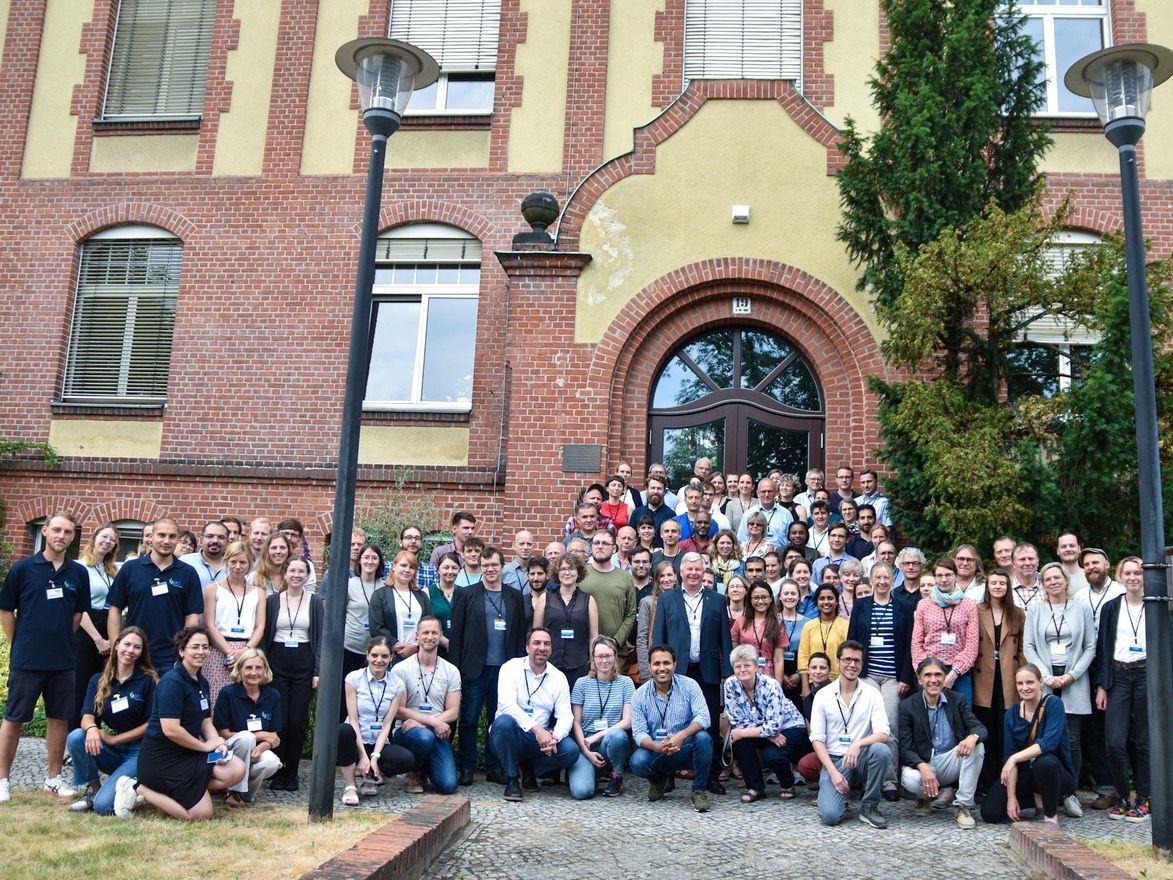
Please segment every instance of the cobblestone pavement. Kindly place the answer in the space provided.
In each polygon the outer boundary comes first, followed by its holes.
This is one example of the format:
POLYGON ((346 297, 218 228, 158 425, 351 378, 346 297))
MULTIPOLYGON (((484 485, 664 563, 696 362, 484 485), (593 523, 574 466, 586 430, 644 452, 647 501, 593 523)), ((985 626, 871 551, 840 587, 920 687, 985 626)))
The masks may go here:
MULTIPOLYGON (((525 795, 523 803, 504 802, 501 786, 479 781, 458 793, 471 800, 472 822, 467 833, 443 854, 423 880, 552 880, 609 877, 655 880, 676 876, 697 878, 756 876, 776 860, 780 876, 801 876, 806 880, 827 878, 884 877, 895 880, 916 875, 979 876, 984 880, 1020 880, 1027 872, 1008 849, 1009 826, 988 826, 979 821, 975 830, 963 831, 954 824, 951 811, 917 818, 911 801, 880 805, 890 824, 885 831, 873 830, 856 820, 856 801, 844 822, 834 829, 821 826, 807 796, 784 802, 774 797, 749 805, 739 803, 740 792, 730 782, 728 795, 711 797, 712 810, 706 815, 693 812, 684 780, 658 804, 646 801, 647 783, 628 774, 623 797, 574 802, 564 785, 525 795)), ((1062 827, 1075 837, 1151 842, 1149 825, 1109 821, 1105 812, 1087 809, 1083 820, 1061 818, 1062 827)), ((44 778, 44 741, 26 738, 22 740, 10 781, 17 788, 38 788, 44 778)), ((400 778, 383 785, 378 796, 364 801, 361 809, 402 814, 419 797, 404 795, 400 778)), ((309 762, 302 761, 300 792, 260 792, 258 802, 305 806, 309 783, 309 762)), ((337 800, 335 810, 348 810, 337 800)))

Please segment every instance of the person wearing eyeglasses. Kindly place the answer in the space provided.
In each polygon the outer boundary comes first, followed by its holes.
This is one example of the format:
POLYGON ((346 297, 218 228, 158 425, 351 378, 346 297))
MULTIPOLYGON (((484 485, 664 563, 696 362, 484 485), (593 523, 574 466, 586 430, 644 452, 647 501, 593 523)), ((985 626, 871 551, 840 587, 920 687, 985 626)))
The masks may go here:
POLYGON ((592 641, 590 672, 575 683, 571 696, 573 719, 573 735, 581 752, 569 775, 569 784, 572 797, 579 800, 589 798, 595 794, 597 772, 610 772, 604 795, 608 798, 622 795, 624 771, 633 748, 631 737, 632 717, 631 704, 635 688, 631 679, 619 673, 618 660, 619 646, 611 637, 599 636, 592 641))

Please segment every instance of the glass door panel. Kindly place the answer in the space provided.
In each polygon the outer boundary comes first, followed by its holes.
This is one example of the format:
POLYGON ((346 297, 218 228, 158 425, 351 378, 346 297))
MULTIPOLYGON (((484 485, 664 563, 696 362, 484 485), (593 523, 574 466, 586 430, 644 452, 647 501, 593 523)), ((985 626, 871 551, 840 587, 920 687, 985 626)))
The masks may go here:
POLYGON ((694 462, 703 456, 710 459, 714 470, 721 470, 725 455, 725 418, 706 423, 686 427, 662 429, 662 460, 667 471, 669 487, 673 491, 686 483, 693 472, 694 462))
POLYGON ((746 460, 744 471, 756 475, 763 475, 775 468, 802 476, 810 465, 810 433, 771 426, 749 418, 746 424, 746 460))

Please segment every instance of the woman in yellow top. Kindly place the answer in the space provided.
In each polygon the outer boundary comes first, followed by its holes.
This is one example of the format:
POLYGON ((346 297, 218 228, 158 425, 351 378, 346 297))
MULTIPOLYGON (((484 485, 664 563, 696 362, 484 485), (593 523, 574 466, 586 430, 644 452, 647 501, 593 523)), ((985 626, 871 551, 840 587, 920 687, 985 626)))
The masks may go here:
POLYGON ((833 681, 839 675, 837 652, 838 646, 848 638, 848 620, 838 616, 839 597, 836 588, 824 584, 816 590, 814 598, 819 613, 817 618, 808 622, 803 628, 797 658, 798 668, 801 679, 801 692, 803 699, 809 695, 810 687, 807 670, 808 662, 812 653, 821 652, 829 656, 831 664, 830 676, 833 681))

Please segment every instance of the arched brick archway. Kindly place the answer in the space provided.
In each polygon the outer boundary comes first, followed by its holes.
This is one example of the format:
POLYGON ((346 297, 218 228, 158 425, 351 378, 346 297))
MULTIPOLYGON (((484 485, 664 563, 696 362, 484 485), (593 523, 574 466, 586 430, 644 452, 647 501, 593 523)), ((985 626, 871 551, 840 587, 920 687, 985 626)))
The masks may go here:
POLYGON ((888 376, 876 341, 865 322, 842 295, 809 274, 785 264, 748 258, 730 258, 690 264, 653 282, 627 304, 596 346, 590 375, 609 377, 607 396, 609 418, 607 446, 617 457, 606 466, 611 467, 620 459, 631 461, 637 472, 646 467, 647 412, 653 382, 662 366, 681 341, 702 331, 722 327, 756 327, 781 334, 792 342, 816 373, 823 392, 826 417, 825 456, 830 467, 841 461, 863 465, 879 441, 873 415, 875 403, 866 386, 868 375, 888 376), (753 307, 751 316, 732 316, 731 301, 734 296, 749 296, 753 307))

